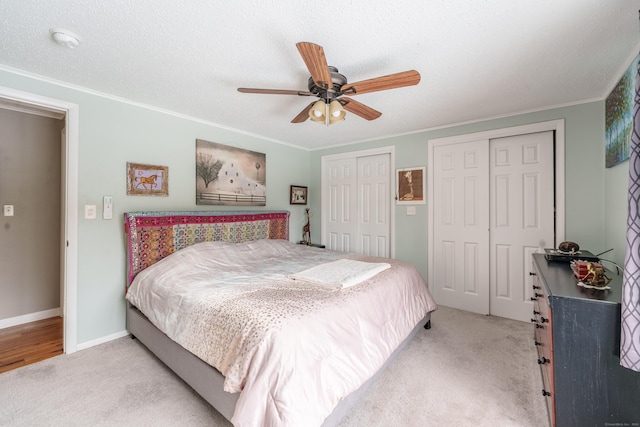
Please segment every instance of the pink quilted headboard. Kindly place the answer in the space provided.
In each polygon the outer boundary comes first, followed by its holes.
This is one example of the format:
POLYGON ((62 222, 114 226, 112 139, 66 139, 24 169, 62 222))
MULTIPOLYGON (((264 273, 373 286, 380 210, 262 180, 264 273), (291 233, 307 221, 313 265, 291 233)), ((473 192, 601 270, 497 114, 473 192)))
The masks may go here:
POLYGON ((262 239, 289 239, 289 211, 272 211, 238 212, 228 211, 226 212, 129 212, 124 214, 127 251, 127 288, 139 272, 174 252, 196 243, 208 241, 239 242, 262 239))

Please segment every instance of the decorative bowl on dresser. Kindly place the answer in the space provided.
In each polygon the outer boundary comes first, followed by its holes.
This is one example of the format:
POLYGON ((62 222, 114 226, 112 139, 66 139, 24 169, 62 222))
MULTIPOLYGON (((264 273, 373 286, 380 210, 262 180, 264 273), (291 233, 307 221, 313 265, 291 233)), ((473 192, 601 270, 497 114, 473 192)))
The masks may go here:
POLYGON ((546 399, 551 425, 560 427, 621 425, 640 426, 640 373, 620 366, 619 352, 620 346, 620 320, 622 289, 622 276, 608 271, 607 275, 614 279, 608 284, 610 290, 590 289, 579 286, 568 262, 548 261, 543 254, 533 254, 533 292, 534 308, 532 320, 534 324, 534 338, 543 381, 542 395, 546 399))

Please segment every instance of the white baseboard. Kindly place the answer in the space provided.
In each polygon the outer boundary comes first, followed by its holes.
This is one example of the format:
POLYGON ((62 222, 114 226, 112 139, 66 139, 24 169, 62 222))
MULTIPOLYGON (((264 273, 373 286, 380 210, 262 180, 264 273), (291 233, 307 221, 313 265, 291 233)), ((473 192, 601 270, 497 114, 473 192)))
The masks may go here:
POLYGON ((50 318, 60 316, 60 308, 53 309, 42 311, 4 319, 0 319, 0 329, 6 328, 19 325, 41 320, 50 318))
POLYGON ((127 336, 131 334, 126 330, 122 330, 124 331, 119 332, 106 336, 93 340, 78 344, 77 345, 77 350, 79 351, 117 339, 127 336))

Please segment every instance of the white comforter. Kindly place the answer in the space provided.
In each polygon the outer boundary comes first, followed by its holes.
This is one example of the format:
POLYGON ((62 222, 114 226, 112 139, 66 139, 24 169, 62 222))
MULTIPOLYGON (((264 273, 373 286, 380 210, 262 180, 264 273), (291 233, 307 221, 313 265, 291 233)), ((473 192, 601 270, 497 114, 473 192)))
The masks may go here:
POLYGON ((173 254, 138 274, 129 289, 127 299, 147 316, 153 324, 179 344, 219 370, 225 377, 225 391, 241 392, 232 421, 236 426, 319 426, 342 398, 354 391, 376 372, 399 344, 422 318, 436 307, 419 272, 411 265, 391 259, 370 258, 304 246, 281 240, 260 240, 252 242, 234 244, 215 242, 196 244, 173 254), (325 286, 291 280, 289 276, 321 264, 335 261, 342 258, 389 263, 391 267, 358 284, 339 290, 329 289, 325 286))

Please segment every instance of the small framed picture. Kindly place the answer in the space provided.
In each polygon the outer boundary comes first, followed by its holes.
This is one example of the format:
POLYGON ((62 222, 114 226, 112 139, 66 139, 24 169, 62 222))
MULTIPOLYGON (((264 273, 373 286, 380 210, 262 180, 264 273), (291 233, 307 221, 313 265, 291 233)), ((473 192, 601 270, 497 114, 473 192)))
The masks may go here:
POLYGON ((168 196, 168 167, 127 162, 127 195, 168 196))
POLYGON ((396 174, 396 204, 426 204, 425 192, 426 186, 426 167, 414 167, 412 168, 397 169, 396 174))
POLYGON ((294 204, 305 205, 307 204, 307 187, 302 186, 290 185, 290 204, 294 204))

